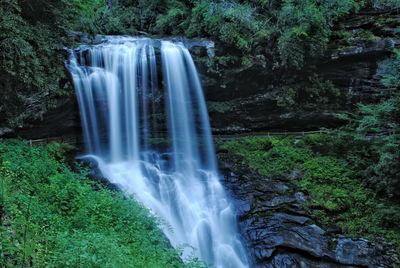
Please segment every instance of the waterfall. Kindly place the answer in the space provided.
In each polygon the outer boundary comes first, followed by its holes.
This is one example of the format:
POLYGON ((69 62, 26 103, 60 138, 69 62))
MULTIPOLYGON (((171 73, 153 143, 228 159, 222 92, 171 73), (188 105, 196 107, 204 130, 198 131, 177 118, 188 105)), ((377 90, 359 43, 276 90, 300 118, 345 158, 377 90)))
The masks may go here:
POLYGON ((70 59, 67 64, 72 76, 79 104, 85 144, 86 156, 96 160, 103 175, 112 183, 118 185, 125 194, 132 196, 147 207, 165 223, 161 227, 173 246, 184 248, 183 257, 196 256, 206 263, 215 267, 248 267, 246 253, 237 230, 236 223, 235 210, 219 180, 215 154, 207 111, 201 85, 194 62, 188 50, 182 42, 129 37, 108 37, 104 43, 91 46, 82 46, 70 52, 70 59))

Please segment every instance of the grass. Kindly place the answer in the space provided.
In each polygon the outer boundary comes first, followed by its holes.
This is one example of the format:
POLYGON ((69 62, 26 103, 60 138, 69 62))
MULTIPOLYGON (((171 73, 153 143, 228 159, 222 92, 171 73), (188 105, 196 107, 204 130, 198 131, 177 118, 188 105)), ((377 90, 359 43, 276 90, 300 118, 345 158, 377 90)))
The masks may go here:
MULTIPOLYGON (((272 137, 257 137, 241 138, 224 142, 219 146, 229 152, 242 156, 244 160, 252 169, 265 176, 287 177, 295 166, 302 170, 302 178, 293 182, 294 186, 300 190, 310 195, 312 201, 306 202, 305 207, 320 224, 330 225, 334 224, 342 228, 344 233, 352 236, 373 239, 383 237, 394 244, 400 254, 400 205, 378 198, 374 192, 365 186, 357 176, 361 172, 351 169, 356 167, 354 164, 350 165, 349 160, 333 152, 334 142, 338 138, 327 134, 312 134, 302 138, 286 137, 282 138, 272 137)), ((352 151, 352 157, 358 152, 352 151)))
POLYGON ((306 159, 310 158, 311 154, 311 151, 307 149, 294 147, 292 139, 286 138, 277 138, 273 137, 269 138, 265 137, 253 137, 249 138, 245 138, 228 141, 221 145, 222 148, 242 156, 250 167, 262 175, 269 176, 283 176, 289 174, 292 169, 298 164, 302 163, 306 159))
POLYGON ((179 252, 172 248, 159 229, 158 220, 150 214, 148 210, 132 199, 103 187, 97 182, 88 179, 84 169, 77 167, 75 171, 65 163, 64 151, 68 149, 67 145, 55 144, 41 147, 28 145, 21 141, 0 142, 0 267, 189 267, 198 266, 196 262, 185 264, 180 260, 179 252))

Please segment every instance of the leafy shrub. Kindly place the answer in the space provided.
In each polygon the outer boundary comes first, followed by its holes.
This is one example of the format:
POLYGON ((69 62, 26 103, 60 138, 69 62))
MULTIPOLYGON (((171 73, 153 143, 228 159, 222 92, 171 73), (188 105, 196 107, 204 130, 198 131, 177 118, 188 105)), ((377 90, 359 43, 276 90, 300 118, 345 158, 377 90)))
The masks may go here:
POLYGON ((62 161, 59 155, 65 145, 53 144, 47 147, 33 147, 18 141, 0 142, 0 257, 0 266, 9 267, 128 267, 183 267, 184 265, 179 258, 179 254, 174 250, 158 228, 158 220, 151 216, 148 210, 130 198, 124 197, 120 192, 113 192, 86 178, 85 171, 74 173, 62 161))
POLYGON ((156 20, 155 31, 156 31, 162 34, 177 34, 182 33, 183 29, 183 24, 185 24, 185 19, 187 19, 190 12, 189 8, 184 3, 180 1, 173 0, 171 1, 167 1, 166 9, 164 14, 158 15, 156 20))
POLYGON ((324 52, 329 38, 330 30, 327 26, 329 18, 325 16, 322 9, 318 8, 316 4, 312 1, 285 1, 278 17, 278 27, 283 30, 281 35, 278 40, 278 50, 281 58, 281 62, 284 66, 293 67, 298 69, 303 66, 308 55, 313 55, 317 56, 324 52))
POLYGON ((239 139, 226 142, 222 145, 222 148, 243 156, 251 168, 263 175, 272 176, 283 176, 289 174, 292 169, 298 164, 302 163, 304 160, 309 158, 310 154, 309 150, 300 148, 293 147, 291 139, 280 139, 272 138, 268 139, 261 137, 253 137, 251 138, 239 139))
POLYGON ((379 64, 378 68, 378 72, 382 77, 382 81, 383 85, 389 88, 399 88, 400 86, 400 49, 397 49, 393 50, 393 56, 385 60, 379 64))
POLYGON ((332 22, 342 16, 359 7, 358 3, 350 0, 342 1, 319 1, 309 0, 293 1, 289 0, 284 2, 278 16, 278 28, 282 34, 278 39, 278 49, 282 65, 299 69, 303 67, 307 59, 322 55, 327 46, 331 32, 332 22))
MULTIPOLYGON (((242 51, 249 51, 252 47, 251 42, 253 41, 251 37, 253 35, 259 30, 259 26, 256 20, 254 9, 249 5, 236 3, 236 2, 210 2, 207 4, 204 3, 198 7, 197 7, 192 11, 202 13, 200 14, 195 14, 194 18, 202 17, 203 22, 199 22, 204 25, 204 31, 213 36, 218 36, 221 41, 230 45, 242 51)), ((197 27, 198 21, 191 21, 191 28, 186 33, 193 36, 193 34, 189 31, 197 27)))

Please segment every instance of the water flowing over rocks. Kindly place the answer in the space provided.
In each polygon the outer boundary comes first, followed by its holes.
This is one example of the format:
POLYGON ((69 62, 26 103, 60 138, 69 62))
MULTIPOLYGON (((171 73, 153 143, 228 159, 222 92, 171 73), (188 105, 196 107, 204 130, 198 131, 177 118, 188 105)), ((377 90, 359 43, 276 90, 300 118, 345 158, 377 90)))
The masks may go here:
MULTIPOLYGON (((297 189, 294 182, 304 175, 298 167, 285 177, 264 177, 254 172, 237 156, 220 151, 218 156, 224 179, 220 183, 211 133, 234 135, 247 132, 261 133, 317 130, 342 126, 348 122, 336 116, 342 112, 351 111, 356 103, 374 103, 390 90, 382 85, 380 63, 391 55, 392 50, 400 47, 400 10, 366 11, 344 17, 336 21, 328 48, 321 57, 310 59, 301 70, 284 69, 275 58, 261 66, 255 61, 245 66, 222 62, 217 73, 212 72, 205 59, 228 56, 233 47, 220 47, 211 40, 201 38, 188 40, 182 37, 158 38, 151 39, 147 33, 139 32, 146 37, 108 36, 71 32, 62 42, 84 44, 77 49, 70 51, 70 60, 67 65, 71 72, 71 80, 75 81, 78 94, 50 99, 52 108, 41 119, 12 128, 8 126, 6 115, 0 115, 0 139, 17 137, 45 142, 54 139, 75 144, 82 149, 84 133, 87 147, 84 161, 88 161, 92 169, 91 177, 100 181, 109 188, 132 195, 167 220, 169 226, 163 228, 173 247, 190 244, 195 255, 219 267, 383 267, 394 267, 400 264, 392 245, 379 238, 373 241, 344 235, 340 227, 323 225, 303 207, 310 197, 297 189), (290 104, 279 103, 286 86, 300 85, 296 91, 306 91, 314 85, 306 78, 312 75, 330 82, 340 91, 340 100, 333 105, 330 100, 307 107, 297 100, 290 104), (162 137, 168 146, 156 144, 150 134, 170 133, 170 137, 162 137), (236 231, 235 214, 239 221, 240 234, 236 231), (77 96, 82 110, 88 114, 80 116, 77 96), (160 88, 154 84, 164 79, 160 88), (201 68, 198 76, 195 64, 201 68), (250 265, 245 251, 250 254, 250 265), (110 44, 116 47, 109 49, 110 44)), ((38 97, 31 97, 22 115, 34 114, 31 103, 42 102, 38 97)))
POLYGON ((182 259, 195 256, 205 263, 217 268, 231 267, 236 268, 248 267, 247 256, 237 231, 233 205, 220 182, 207 110, 200 81, 191 54, 182 41, 158 40, 147 38, 112 36, 106 38, 106 42, 91 46, 86 45, 70 51, 70 58, 66 65, 72 76, 78 101, 82 125, 85 148, 84 157, 97 163, 94 176, 107 178, 110 184, 115 185, 128 196, 134 197, 165 223, 160 226, 173 246, 182 248, 182 259), (170 140, 170 148, 164 148, 151 141, 159 138, 160 130, 168 129, 161 138, 170 140), (160 103, 160 92, 163 92, 165 101, 160 103), (161 63, 162 69, 159 71, 157 62, 161 63), (156 48, 160 48, 160 54, 156 54, 156 48), (99 170, 102 176, 95 175, 99 170), (161 114, 163 120, 158 120, 161 114))
MULTIPOLYGON (((245 69, 234 66, 225 66, 221 76, 215 76, 207 72, 207 66, 201 66, 204 58, 213 57, 221 48, 213 42, 205 39, 188 40, 180 38, 171 38, 171 40, 183 40, 192 53, 199 67, 214 133, 238 133, 242 132, 274 130, 297 131, 318 129, 322 127, 333 128, 347 123, 337 117, 335 113, 348 110, 358 101, 372 102, 385 91, 379 81, 381 77, 378 63, 386 58, 389 54, 390 50, 400 45, 400 38, 396 26, 400 21, 400 16, 394 12, 363 12, 343 18, 338 24, 335 32, 347 31, 351 36, 348 41, 342 38, 332 38, 327 51, 323 57, 315 60, 316 64, 315 72, 322 78, 330 80, 340 89, 342 96, 340 107, 328 107, 321 105, 313 109, 297 109, 300 107, 282 107, 277 105, 279 95, 282 89, 279 85, 283 71, 257 67, 245 69), (360 38, 364 32, 368 32, 369 36, 360 38)), ((43 121, 33 122, 12 130, 6 128, 0 132, 0 137, 12 137, 19 136, 33 139, 58 136, 60 132, 66 135, 81 137, 78 109, 74 97, 71 96, 57 101, 56 108, 44 114, 43 121)), ((100 36, 91 37, 82 33, 71 32, 69 39, 89 44, 103 43, 106 37, 100 36)), ((307 72, 307 68, 301 71, 285 71, 300 79, 307 72)), ((312 86, 304 83, 304 87, 312 86)))
MULTIPOLYGON (((386 58, 392 49, 400 46, 400 38, 398 28, 400 21, 400 15, 394 10, 367 10, 342 18, 336 25, 328 49, 323 57, 313 60, 312 65, 317 65, 313 71, 322 78, 330 80, 338 87, 344 97, 341 101, 340 107, 328 107, 321 105, 313 109, 299 110, 298 104, 293 107, 282 107, 277 105, 279 93, 283 91, 280 84, 281 75, 288 72, 297 80, 301 79, 308 70, 306 69, 300 71, 272 69, 255 66, 246 69, 235 66, 224 66, 220 77, 207 72, 207 66, 200 67, 201 78, 209 108, 211 123, 214 133, 236 133, 264 130, 283 130, 287 131, 310 130, 318 129, 322 127, 332 128, 342 125, 346 122, 336 117, 336 113, 349 110, 357 101, 372 102, 385 91, 379 81, 381 77, 379 72, 378 63, 386 58), (339 33, 344 31, 351 37, 335 37, 335 32, 339 33)), ((78 109, 73 96, 62 98, 56 102, 56 108, 49 111, 44 115, 42 121, 30 122, 14 129, 1 128, 0 137, 20 137, 33 139, 58 136, 62 133, 69 136, 81 137, 78 109), (57 117, 62 120, 53 120, 57 117)), ((223 53, 229 49, 221 47, 210 40, 202 39, 187 40, 175 36, 172 40, 183 40, 192 53, 197 64, 201 65, 203 59, 223 53)), ((105 36, 97 35, 93 37, 84 33, 70 32, 68 40, 80 43, 97 44, 105 41, 105 36)), ((0 116, 0 127, 5 125, 5 119, 0 116)), ((312 86, 305 83, 304 87, 312 86)))
POLYGON ((303 193, 297 191, 292 181, 301 177, 301 172, 295 169, 289 177, 271 178, 261 176, 249 170, 248 166, 244 165, 240 157, 230 155, 219 151, 218 156, 221 168, 225 175, 225 184, 236 201, 240 229, 254 262, 252 267, 269 267, 273 268, 292 267, 322 267, 326 268, 333 267, 392 267, 398 260, 392 247, 384 241, 378 242, 373 242, 360 238, 345 237, 338 226, 322 226, 303 209, 302 205, 309 197, 303 193))

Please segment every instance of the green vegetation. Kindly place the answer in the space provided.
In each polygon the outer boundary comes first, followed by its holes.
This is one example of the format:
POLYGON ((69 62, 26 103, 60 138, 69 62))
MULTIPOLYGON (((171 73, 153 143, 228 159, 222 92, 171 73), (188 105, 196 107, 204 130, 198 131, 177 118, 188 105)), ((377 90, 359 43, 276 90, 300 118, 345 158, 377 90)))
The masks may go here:
POLYGON ((69 84, 65 81, 66 73, 63 63, 64 55, 60 41, 62 26, 58 18, 62 5, 57 1, 27 1, 5 0, 0 2, 0 87, 2 91, 0 98, 0 113, 5 115, 9 125, 14 126, 21 124, 27 117, 40 118, 47 108, 51 107, 55 97, 65 92, 69 84))
POLYGON ((362 4, 356 1, 349 0, 343 1, 317 1, 313 0, 291 1, 213 1, 209 0, 191 1, 185 4, 181 1, 168 1, 161 14, 157 16, 156 26, 150 29, 157 33, 191 36, 208 36, 219 41, 225 46, 230 48, 229 55, 220 55, 230 57, 232 61, 237 62, 243 65, 256 64, 265 65, 267 59, 277 66, 300 69, 308 58, 321 55, 326 48, 330 36, 332 23, 340 17, 360 8, 362 4))
MULTIPOLYGON (((212 59, 206 59, 209 71, 220 75, 226 65, 247 68, 254 66, 264 69, 279 69, 288 71, 288 78, 282 77, 284 82, 279 104, 284 106, 303 98, 308 98, 306 106, 313 106, 326 103, 326 99, 336 101, 338 96, 331 86, 329 81, 319 81, 319 86, 312 88, 308 86, 317 78, 312 72, 304 79, 300 79, 303 86, 291 82, 291 71, 301 69, 307 64, 312 69, 312 60, 322 55, 326 49, 332 34, 333 27, 340 18, 350 13, 358 12, 362 7, 371 6, 380 10, 400 7, 399 0, 376 1, 340 0, 329 1, 311 0, 292 1, 258 0, 194 0, 190 1, 170 0, 166 1, 128 0, 53 0, 47 1, 5 0, 0 3, 0 86, 4 93, 0 98, 0 120, 7 123, 8 128, 19 126, 29 119, 40 119, 47 109, 54 107, 57 97, 70 93, 72 89, 63 64, 65 57, 63 46, 73 46, 68 38, 68 31, 80 31, 93 35, 97 34, 164 35, 182 35, 188 37, 207 37, 218 42, 217 55, 212 59), (325 93, 334 97, 323 96, 325 93)), ((362 31, 352 39, 374 40, 375 36, 372 32, 362 31)), ((334 38, 341 36, 340 32, 334 32, 334 38)))
POLYGON ((184 267, 177 252, 171 246, 158 228, 158 222, 147 210, 132 199, 124 197, 121 193, 108 190, 99 183, 88 179, 84 170, 75 164, 75 172, 65 164, 64 152, 69 147, 61 144, 51 144, 45 147, 30 146, 20 141, 0 142, 0 267, 184 267))
MULTIPOLYGON (((63 62, 65 58, 64 45, 74 45, 68 38, 69 31, 81 31, 89 34, 178 35, 189 37, 207 37, 217 41, 216 57, 207 60, 209 71, 219 75, 225 66, 236 66, 243 69, 256 66, 260 69, 275 70, 280 77, 282 90, 277 95, 277 106, 314 110, 328 108, 335 111, 343 97, 335 86, 317 75, 312 61, 324 53, 331 39, 344 48, 361 41, 377 41, 375 26, 384 24, 391 28, 398 28, 398 19, 379 16, 369 29, 355 31, 333 26, 343 17, 369 5, 379 11, 399 12, 400 0, 193 0, 189 1, 171 0, 129 0, 107 1, 113 4, 108 7, 105 0, 1 0, 0 8, 0 122, 12 127, 21 126, 27 119, 40 119, 48 109, 54 107, 57 98, 69 94, 72 90, 63 62)), ((159 231, 158 222, 148 211, 133 200, 88 179, 85 170, 73 163, 73 167, 66 165, 65 145, 54 144, 44 147, 31 147, 20 141, 0 142, 0 266, 66 267, 131 267, 178 267, 185 266, 159 231)), ((297 188, 308 193, 312 199, 305 206, 323 224, 338 224, 348 234, 373 238, 382 236, 396 244, 400 251, 400 190, 400 50, 393 50, 393 56, 379 64, 378 73, 382 78, 382 94, 380 103, 358 104, 355 113, 339 115, 350 122, 348 126, 328 134, 309 135, 302 137, 269 138, 259 137, 239 139, 221 145, 231 153, 239 154, 250 167, 265 176, 287 177, 294 168, 301 171, 303 177, 295 182, 297 188)), ((209 110, 218 113, 228 113, 237 102, 233 100, 222 102, 208 102, 209 110)), ((153 138, 148 142, 166 147, 170 142, 162 138, 153 138)))
POLYGON ((382 62, 379 67, 382 78, 382 84, 387 88, 387 92, 382 98, 382 102, 367 105, 363 104, 358 104, 358 113, 349 116, 351 123, 345 130, 348 136, 347 140, 351 140, 350 144, 354 145, 348 147, 347 154, 352 155, 351 149, 357 151, 363 150, 358 157, 351 157, 352 161, 352 169, 359 170, 360 176, 364 177, 367 184, 379 194, 386 195, 391 198, 399 198, 400 194, 397 190, 400 186, 400 78, 400 53, 396 49, 392 57, 382 62), (374 136, 372 140, 366 142, 371 135, 374 136), (354 130, 355 138, 351 137, 354 130))
MULTIPOLYGON (((353 236, 374 239, 378 237, 384 237, 396 245, 400 253, 400 227, 399 222, 400 206, 386 196, 379 195, 367 185, 367 177, 361 177, 365 157, 362 153, 369 148, 362 147, 357 150, 354 143, 349 144, 347 139, 341 139, 340 133, 333 133, 329 134, 313 134, 304 136, 300 138, 292 137, 257 137, 243 138, 225 142, 220 146, 232 153, 242 156, 246 164, 259 173, 266 176, 288 177, 292 170, 296 168, 301 171, 302 175, 300 179, 293 182, 298 189, 309 194, 311 199, 305 206, 318 222, 326 225, 335 224, 341 227, 345 233, 353 236)), ((365 163, 376 167, 381 164, 365 163)), ((396 188, 391 191, 397 192, 396 188)))
POLYGON ((302 78, 292 76, 285 79, 282 84, 282 88, 277 98, 277 105, 281 107, 289 107, 293 110, 296 103, 297 109, 310 110, 325 109, 329 108, 334 109, 338 107, 341 99, 341 92, 331 81, 322 79, 315 73, 302 78))
POLYGON ((366 105, 360 104, 355 114, 343 115, 351 123, 341 129, 324 134, 313 134, 300 137, 256 137, 233 140, 223 143, 222 147, 232 153, 241 155, 246 163, 253 169, 262 175, 286 177, 296 168, 302 172, 302 178, 294 183, 297 188, 311 195, 311 200, 305 205, 318 221, 325 224, 336 224, 342 228, 345 233, 356 236, 373 238, 384 237, 395 244, 400 254, 400 206, 398 202, 400 195, 399 189, 400 185, 400 97, 398 89, 400 88, 400 53, 396 50, 393 56, 381 63, 379 67, 383 86, 387 87, 388 92, 379 103, 366 105))
POLYGON ((299 148, 293 151, 292 141, 288 139, 267 138, 261 137, 252 137, 254 138, 243 139, 239 139, 235 141, 230 141, 223 144, 221 147, 230 151, 243 156, 250 167, 262 175, 269 176, 276 176, 288 174, 298 164, 302 163, 306 159, 310 157, 310 151, 305 149, 299 148))

